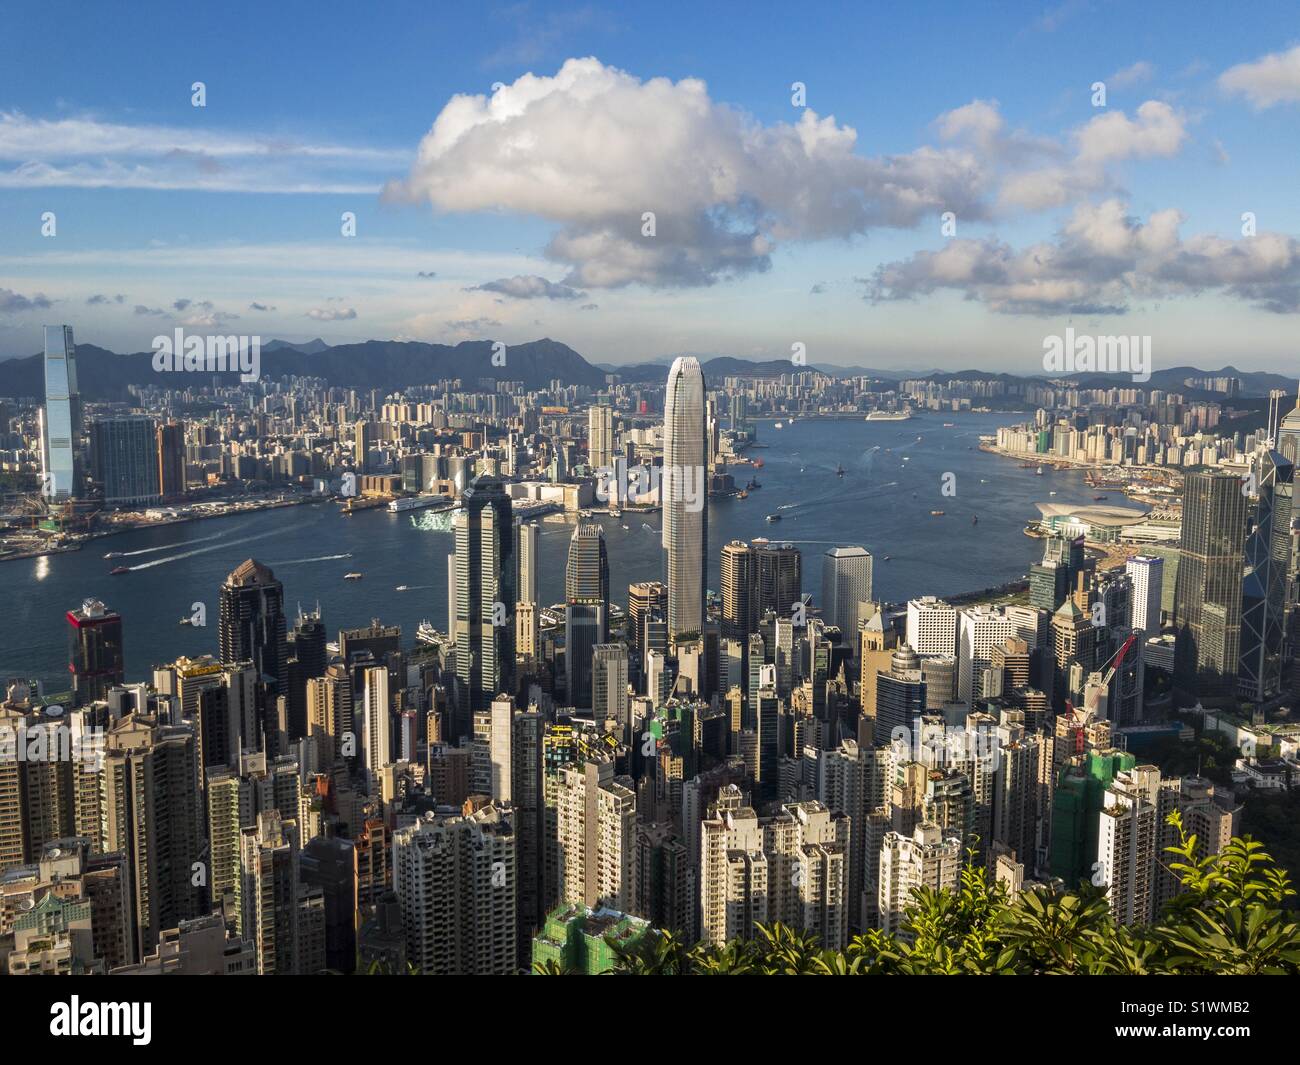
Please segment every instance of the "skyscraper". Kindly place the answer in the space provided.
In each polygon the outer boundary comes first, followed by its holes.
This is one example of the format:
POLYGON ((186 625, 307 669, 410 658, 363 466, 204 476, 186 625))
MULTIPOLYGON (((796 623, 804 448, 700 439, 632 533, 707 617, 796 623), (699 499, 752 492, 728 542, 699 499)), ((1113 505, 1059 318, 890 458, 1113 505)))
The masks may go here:
POLYGON ((423 975, 506 975, 516 971, 518 942, 516 837, 509 810, 491 804, 465 816, 425 814, 418 822, 393 833, 393 887, 397 896, 406 938, 406 960, 423 975))
POLYGON ((756 538, 751 542, 755 552, 755 579, 754 608, 756 618, 761 619, 767 611, 774 611, 779 617, 790 618, 795 603, 800 600, 802 592, 802 572, 800 549, 789 543, 774 543, 765 538, 756 538))
POLYGON ((223 665, 251 661, 274 695, 286 694, 288 686, 287 661, 287 625, 283 605, 283 586, 268 567, 249 558, 228 576, 219 593, 219 654, 223 665))
POLYGON ((168 421, 158 424, 156 432, 156 448, 159 490, 164 499, 178 498, 186 493, 186 476, 185 431, 184 422, 168 421))
POLYGON ((693 357, 682 356, 674 360, 667 379, 663 441, 663 545, 667 551, 668 627, 670 638, 689 633, 703 633, 706 578, 707 519, 707 465, 706 387, 700 363, 693 357))
POLYGON ((635 671, 639 677, 645 669, 645 654, 648 648, 646 641, 646 621, 652 614, 664 618, 667 608, 667 588, 662 582, 652 581, 629 584, 627 618, 629 640, 632 647, 635 671))
POLYGON ((592 658, 594 646, 608 641, 609 573, 607 552, 602 528, 595 524, 578 524, 571 538, 566 568, 565 609, 566 646, 565 667, 569 704, 576 707, 590 708, 592 704, 592 658))
POLYGON ((613 463, 613 409, 607 405, 598 403, 589 408, 589 423, 588 454, 589 466, 596 470, 609 469, 613 463))
MULTIPOLYGON (((1161 557, 1140 555, 1126 561, 1125 571, 1132 581, 1132 595, 1129 624, 1133 630, 1142 632, 1147 636, 1159 635, 1160 629, 1164 561, 1161 557)), ((1117 622, 1122 624, 1123 618, 1117 622)))
POLYGON ((1281 691, 1288 566, 1290 561, 1292 508, 1295 469, 1291 460, 1270 447, 1264 447, 1254 458, 1255 493, 1252 502, 1251 529, 1245 541, 1240 666, 1238 673, 1238 691, 1245 698, 1258 701, 1276 695, 1281 691))
POLYGON ((487 708, 495 694, 514 689, 514 625, 509 613, 517 599, 515 586, 516 572, 511 503, 499 478, 480 475, 463 492, 461 505, 452 520, 455 543, 455 615, 452 630, 456 651, 456 671, 458 679, 457 714, 453 737, 468 734, 472 712, 487 708))
POLYGON ((537 600, 537 587, 539 528, 535 522, 516 521, 516 547, 517 569, 516 592, 516 654, 535 656, 539 653, 539 608, 537 600))
POLYGON ((120 615, 107 609, 101 601, 91 598, 85 600, 80 608, 67 612, 66 618, 69 626, 69 663, 74 705, 81 705, 105 698, 109 689, 124 682, 124 668, 122 622, 120 615))
POLYGON ((755 609, 755 553, 752 547, 742 541, 734 540, 721 549, 720 581, 722 598, 721 631, 722 638, 743 641, 758 627, 755 609))
POLYGON ((81 400, 78 391, 75 352, 72 327, 68 326, 44 326, 44 367, 46 403, 41 412, 41 445, 42 495, 47 501, 59 503, 78 498, 81 494, 80 462, 78 458, 82 428, 81 400))
POLYGON ((592 659, 593 717, 597 724, 609 720, 617 722, 625 738, 630 724, 630 703, 628 691, 628 657, 626 647, 620 643, 604 643, 594 646, 592 659))
POLYGON ((90 427, 90 450, 92 479, 102 490, 105 503, 111 505, 135 505, 157 501, 161 497, 157 448, 157 426, 152 418, 132 414, 94 420, 90 427))
POLYGON ((1178 629, 1175 670, 1176 685, 1189 694, 1201 687, 1226 691, 1234 687, 1240 655, 1242 590, 1247 503, 1242 480, 1230 473, 1192 472, 1185 475, 1181 532, 1181 553, 1175 588, 1174 621, 1178 629))
POLYGON ((859 616, 859 604, 870 602, 872 597, 872 555, 862 546, 836 547, 827 550, 823 559, 822 580, 822 611, 825 622, 839 626, 844 640, 852 640, 857 631, 859 616))

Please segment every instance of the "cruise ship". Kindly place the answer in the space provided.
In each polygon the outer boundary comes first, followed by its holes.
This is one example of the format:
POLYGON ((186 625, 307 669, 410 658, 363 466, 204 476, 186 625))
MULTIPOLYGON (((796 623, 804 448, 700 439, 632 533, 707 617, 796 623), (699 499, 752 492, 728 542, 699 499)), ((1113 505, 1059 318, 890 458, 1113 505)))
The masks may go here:
POLYGON ((444 496, 435 494, 426 494, 395 499, 390 501, 388 505, 390 512, 398 513, 413 510, 421 509, 442 504, 451 504, 453 501, 444 496))
POLYGON ((909 420, 912 416, 910 408, 905 407, 900 411, 874 410, 868 413, 865 417, 865 421, 898 421, 909 420))

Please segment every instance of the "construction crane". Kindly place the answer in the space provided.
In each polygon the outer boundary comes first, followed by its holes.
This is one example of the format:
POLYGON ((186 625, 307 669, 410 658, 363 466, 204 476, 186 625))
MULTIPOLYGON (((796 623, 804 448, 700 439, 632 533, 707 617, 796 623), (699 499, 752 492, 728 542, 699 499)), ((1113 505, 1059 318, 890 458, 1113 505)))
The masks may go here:
POLYGON ((1090 674, 1085 689, 1084 710, 1096 719, 1105 719, 1107 715, 1107 703, 1110 684, 1138 636, 1136 632, 1130 635, 1110 661, 1099 670, 1090 674))

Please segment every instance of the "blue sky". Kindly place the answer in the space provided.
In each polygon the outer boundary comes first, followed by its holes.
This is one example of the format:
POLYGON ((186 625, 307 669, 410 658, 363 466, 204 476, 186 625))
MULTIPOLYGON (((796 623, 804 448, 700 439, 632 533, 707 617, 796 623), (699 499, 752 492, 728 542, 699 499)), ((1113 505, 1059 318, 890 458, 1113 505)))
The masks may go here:
POLYGON ((1155 363, 1291 370, 1300 362, 1300 18, 1293 2, 1195 11, 1182 4, 832 5, 492 5, 466 10, 431 4, 133 5, 129 13, 50 2, 11 5, 12 49, 0 71, 0 357, 36 351, 43 321, 70 321, 80 341, 135 351, 174 327, 325 340, 562 338, 593 361, 628 362, 682 352, 780 358, 803 342, 813 363, 1032 371, 1041 360, 1043 336, 1064 329, 1152 335, 1155 363), (205 82, 206 107, 191 106, 193 82, 205 82), (343 212, 356 214, 356 237, 340 234, 343 212), (1106 83, 1105 107, 1094 106, 1092 84, 1106 83), (644 234, 643 212, 655 212, 657 232, 644 234), (791 101, 794 82, 805 85, 804 108, 791 101), (55 236, 41 235, 45 213, 54 213, 55 236), (1243 235, 1242 213, 1254 213, 1255 234, 1243 235))

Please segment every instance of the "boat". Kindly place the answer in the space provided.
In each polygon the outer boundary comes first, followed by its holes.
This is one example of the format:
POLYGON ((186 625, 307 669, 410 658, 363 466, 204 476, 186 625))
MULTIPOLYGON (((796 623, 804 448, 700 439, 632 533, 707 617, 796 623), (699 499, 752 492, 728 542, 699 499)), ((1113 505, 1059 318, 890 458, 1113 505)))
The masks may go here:
POLYGON ((1058 493, 1054 490, 1053 490, 1049 492, 1049 496, 1056 496, 1057 494, 1058 493))
POLYGON ((1036 474, 1040 476, 1044 475, 1044 467, 1040 464, 1036 469, 1036 474))
POLYGON ((621 527, 623 530, 628 531, 630 527, 626 524, 622 524, 621 527))
POLYGON ((779 514, 768 514, 766 517, 766 521, 770 523, 774 523, 782 520, 782 516, 779 514))
POLYGON ((1107 500, 1108 496, 1104 494, 1099 495, 1094 495, 1093 500, 1098 502, 1107 500))
POLYGON ((115 558, 122 557, 123 552, 117 551, 110 551, 102 557, 107 560, 115 558))
POLYGON ((761 458, 753 458, 751 465, 755 468, 764 468, 764 460, 761 458))
POLYGON ((977 525, 979 520, 977 515, 972 515, 972 525, 977 525))
POLYGON ((358 580, 363 578, 363 574, 359 572, 350 572, 344 575, 344 580, 358 580))
POLYGON ((910 408, 905 408, 900 411, 874 410, 868 413, 865 417, 865 421, 896 421, 909 420, 912 416, 910 408))
POLYGON ((931 516, 943 516, 946 512, 942 510, 931 510, 931 516))
POLYGON ((121 575, 130 572, 129 566, 120 565, 110 570, 110 575, 121 575))
POLYGON ((883 557, 883 561, 889 561, 892 557, 893 556, 887 555, 883 557))
POLYGON ((178 623, 179 626, 189 626, 193 625, 193 618, 187 614, 179 618, 178 623))
POLYGON ((399 592, 403 592, 408 590, 408 586, 403 584, 404 585, 399 585, 395 587, 395 591, 399 592))
POLYGON ((845 473, 844 469, 841 465, 837 463, 836 475, 839 477, 843 477, 845 473))
POLYGON ((980 479, 980 484, 985 484, 989 483, 987 479, 980 479))
POLYGON ((762 487, 761 483, 754 478, 751 478, 745 487, 745 490, 749 491, 757 489, 762 487))
POLYGON ((777 422, 773 425, 775 429, 780 430, 783 428, 783 424, 781 422, 777 422))
POLYGON ((741 489, 737 494, 737 498, 742 499, 747 499, 749 494, 747 490, 741 489))
POLYGON ((945 422, 942 427, 948 428, 952 428, 956 427, 954 423, 945 422))

